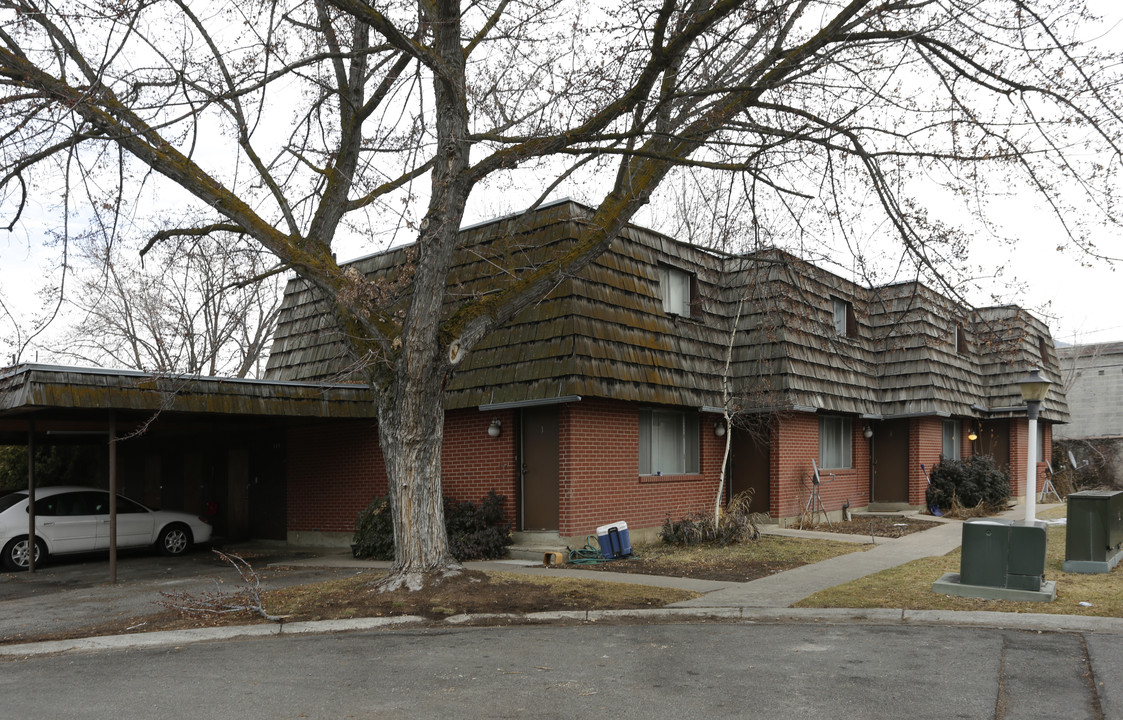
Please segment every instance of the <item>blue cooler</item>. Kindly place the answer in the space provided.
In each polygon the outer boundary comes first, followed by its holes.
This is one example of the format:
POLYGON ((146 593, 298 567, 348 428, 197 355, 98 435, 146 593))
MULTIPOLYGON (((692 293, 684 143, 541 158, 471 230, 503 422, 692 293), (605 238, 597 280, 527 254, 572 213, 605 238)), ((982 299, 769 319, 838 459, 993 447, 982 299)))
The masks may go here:
POLYGON ((598 527, 596 533, 601 553, 606 559, 615 559, 632 555, 629 534, 626 522, 620 521, 615 523, 598 527))

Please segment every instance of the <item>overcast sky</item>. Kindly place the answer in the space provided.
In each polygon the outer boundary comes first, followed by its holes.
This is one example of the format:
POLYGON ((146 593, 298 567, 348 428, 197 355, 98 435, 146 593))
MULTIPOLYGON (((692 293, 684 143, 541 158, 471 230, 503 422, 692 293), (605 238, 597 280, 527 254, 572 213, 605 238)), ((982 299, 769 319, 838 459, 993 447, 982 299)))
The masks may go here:
MULTIPOLYGON (((980 307, 1000 302, 1018 304, 1034 311, 1048 323, 1057 344, 1123 341, 1123 304, 1120 300, 1119 271, 1109 263, 1084 257, 1069 246, 1066 250, 1058 221, 1041 208, 1036 195, 1028 192, 994 203, 992 219, 1007 234, 1019 238, 1015 250, 982 236, 972 246, 970 260, 987 274, 1002 268, 1001 281, 981 283, 989 291, 968 293, 967 300, 980 307), (1007 282, 1016 278, 1021 284, 1020 289, 1011 289, 1007 282)), ((16 232, 0 234, 0 294, 14 309, 28 314, 38 306, 29 300, 35 288, 43 284, 50 251, 42 250, 42 236, 36 236, 33 222, 16 232)), ((1091 9, 1106 17, 1105 34, 1100 41, 1123 57, 1123 8, 1114 0, 1091 0, 1091 9)), ((1114 257, 1123 257, 1123 241, 1106 231, 1096 240, 1102 252, 1114 257)), ((8 364, 13 340, 7 327, 0 324, 0 366, 8 364)), ((360 248, 339 248, 340 260, 370 252, 360 248)), ((475 222, 490 214, 485 199, 469 222, 475 222)), ((20 360, 36 361, 33 351, 20 360)))

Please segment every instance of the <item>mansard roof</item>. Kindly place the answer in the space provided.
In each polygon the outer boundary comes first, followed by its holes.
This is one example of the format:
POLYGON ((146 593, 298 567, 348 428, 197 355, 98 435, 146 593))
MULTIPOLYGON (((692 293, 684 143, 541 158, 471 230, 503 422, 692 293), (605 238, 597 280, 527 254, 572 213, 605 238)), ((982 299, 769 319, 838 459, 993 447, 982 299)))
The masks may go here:
MULTIPOLYGON (((479 343, 452 377, 448 389, 448 408, 543 402, 572 397, 594 397, 691 407, 720 407, 727 354, 734 403, 743 410, 798 409, 887 417, 926 415, 989 417, 1025 413, 1014 381, 1035 365, 1051 380, 1059 381, 1056 355, 1046 326, 1015 306, 972 310, 918 282, 866 288, 774 248, 737 256, 706 250, 639 227, 628 226, 601 257, 479 343), (691 291, 688 313, 664 312, 660 278, 671 270, 688 277, 691 291), (845 332, 837 333, 834 318, 836 300, 849 314, 845 332)), ((575 202, 561 201, 537 210, 465 229, 446 297, 446 313, 465 298, 492 291, 573 245, 592 212, 575 202)), ((288 285, 266 378, 287 381, 344 381, 357 378, 356 365, 324 305, 307 283, 295 278, 288 285)), ((390 283, 412 252, 410 245, 354 261, 350 267, 390 283)), ((1068 415, 1059 383, 1044 403, 1043 418, 1063 422, 1068 415)))

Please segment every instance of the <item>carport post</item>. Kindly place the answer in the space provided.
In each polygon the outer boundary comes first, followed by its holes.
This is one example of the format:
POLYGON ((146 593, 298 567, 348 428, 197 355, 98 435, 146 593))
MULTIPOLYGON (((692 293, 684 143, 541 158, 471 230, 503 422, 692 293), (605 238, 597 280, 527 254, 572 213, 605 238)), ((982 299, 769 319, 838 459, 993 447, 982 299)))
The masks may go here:
POLYGON ((33 419, 28 421, 28 505, 29 527, 28 560, 28 573, 35 573, 35 551, 36 545, 35 522, 35 509, 34 444, 34 437, 35 425, 33 419))
POLYGON ((108 446, 109 478, 109 551, 110 582, 115 584, 117 575, 117 492, 116 431, 115 413, 110 409, 108 446))

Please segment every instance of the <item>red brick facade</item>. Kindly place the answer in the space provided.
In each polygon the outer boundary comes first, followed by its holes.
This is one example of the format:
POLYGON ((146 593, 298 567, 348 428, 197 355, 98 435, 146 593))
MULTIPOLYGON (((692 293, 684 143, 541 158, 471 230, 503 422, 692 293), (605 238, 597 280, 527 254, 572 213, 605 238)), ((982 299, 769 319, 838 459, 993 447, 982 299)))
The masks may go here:
MULTIPOLYGON (((710 511, 717 491, 725 441, 713 431, 719 415, 701 414, 699 426, 699 474, 654 476, 639 474, 639 404, 593 399, 558 406, 559 484, 559 534, 578 537, 593 533, 598 525, 624 520, 634 529, 659 527, 668 515, 676 518, 689 513, 710 511)), ((386 477, 376 427, 371 421, 318 425, 291 430, 288 437, 288 531, 350 533, 357 515, 374 496, 386 493, 386 477)), ((444 495, 455 499, 477 501, 493 489, 505 497, 507 516, 517 519, 520 492, 518 410, 489 411, 461 410, 447 413, 442 478, 444 495), (487 431, 493 420, 500 423, 500 436, 492 438, 487 431)), ((819 461, 819 414, 793 413, 773 419, 769 441, 770 517, 793 518, 804 512, 812 491, 812 460, 819 461)), ((870 502, 870 443, 864 436, 865 421, 853 417, 851 428, 851 468, 821 468, 821 498, 826 511, 837 512, 847 503, 856 511, 870 502)), ((925 417, 909 420, 909 504, 924 506, 927 481, 920 465, 930 469, 941 460, 943 417, 925 417)), ((1011 420, 1010 441, 1012 494, 1023 495, 1026 420, 1011 420)), ((971 454, 970 422, 961 423, 963 456, 971 454)), ((1046 424, 1046 448, 1051 442, 1051 428, 1046 424)), ((1039 465, 1039 484, 1044 478, 1044 464, 1039 465)))
MULTIPOLYGON (((1015 497, 1024 497, 1026 489, 1026 462, 1028 446, 1028 419, 1015 419, 1010 420, 1010 473, 1011 495, 1015 497)), ((1044 422, 1044 452, 1041 456, 1045 459, 1049 459, 1052 445, 1052 425, 1044 422)), ((1046 467, 1044 461, 1036 464, 1036 485, 1034 492, 1039 492, 1044 482, 1046 474, 1046 467)))

